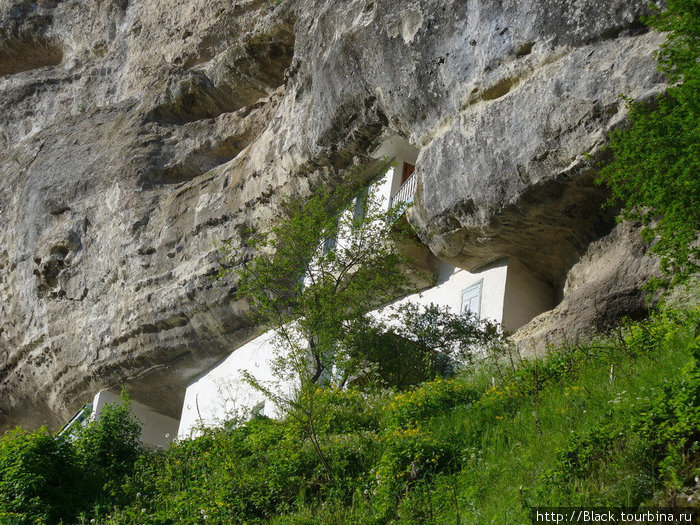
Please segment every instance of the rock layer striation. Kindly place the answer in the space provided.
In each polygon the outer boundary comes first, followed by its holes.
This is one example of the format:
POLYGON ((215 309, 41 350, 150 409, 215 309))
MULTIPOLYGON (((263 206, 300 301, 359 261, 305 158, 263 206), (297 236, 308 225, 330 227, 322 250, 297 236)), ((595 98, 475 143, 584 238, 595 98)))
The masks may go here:
MULTIPOLYGON (((0 425, 59 425, 98 389, 126 384, 135 398, 177 417, 186 383, 257 333, 247 317, 248 305, 235 299, 235 281, 217 281, 218 243, 229 238, 235 242, 277 217, 281 199, 341 181, 353 159, 364 159, 388 136, 402 136, 421 151, 417 162, 418 190, 409 220, 434 253, 472 271, 503 256, 515 257, 546 281, 563 289, 567 273, 593 242, 612 230, 611 212, 600 212, 605 192, 592 183, 607 131, 624 122, 626 111, 619 93, 646 99, 665 87, 652 58, 662 38, 640 25, 647 1, 537 0, 409 0, 398 5, 388 0, 0 0, 0 425)), ((615 294, 615 279, 605 285, 615 294)))

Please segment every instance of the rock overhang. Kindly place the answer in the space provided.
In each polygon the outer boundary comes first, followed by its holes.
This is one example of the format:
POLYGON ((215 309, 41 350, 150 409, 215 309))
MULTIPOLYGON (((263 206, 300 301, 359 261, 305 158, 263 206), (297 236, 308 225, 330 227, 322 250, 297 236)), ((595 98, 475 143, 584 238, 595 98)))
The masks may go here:
POLYGON ((387 132, 404 137, 421 151, 417 164, 420 183, 410 221, 434 253, 470 270, 503 255, 515 256, 549 283, 560 283, 590 242, 606 233, 612 222, 597 206, 605 195, 593 185, 595 159, 608 131, 625 120, 619 92, 644 99, 664 88, 651 56, 661 37, 639 31, 646 2, 513 2, 412 1, 399 9, 388 1, 313 2, 305 0, 224 2, 137 0, 112 4, 105 10, 87 2, 39 2, 50 18, 7 18, 12 2, 0 3, 1 26, 21 25, 38 39, 62 35, 60 63, 0 78, 0 104, 3 108, 0 207, 3 218, 0 285, 0 377, 5 425, 43 421, 58 423, 99 389, 128 384, 137 398, 174 415, 185 383, 255 333, 244 302, 235 298, 235 283, 214 280, 218 242, 270 224, 284 195, 304 195, 320 185, 338 182, 354 158, 368 155, 387 132))

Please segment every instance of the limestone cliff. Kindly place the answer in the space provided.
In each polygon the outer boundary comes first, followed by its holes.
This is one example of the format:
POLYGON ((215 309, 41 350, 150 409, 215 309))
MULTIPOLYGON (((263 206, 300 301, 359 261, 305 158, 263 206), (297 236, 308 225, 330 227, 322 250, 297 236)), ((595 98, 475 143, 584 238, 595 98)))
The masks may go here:
POLYGON ((438 255, 473 270, 499 257, 514 256, 549 283, 562 288, 569 268, 612 226, 610 214, 600 212, 603 191, 592 184, 595 163, 608 130, 625 120, 620 93, 644 99, 664 88, 652 57, 662 38, 640 25, 647 0, 408 0, 400 3, 381 0, 0 0, 0 425, 49 423, 56 426, 98 389, 128 383, 135 398, 177 416, 186 383, 255 332, 246 319, 246 305, 235 300, 233 283, 215 282, 219 240, 236 238, 272 219, 283 194, 303 194, 340 179, 354 157, 364 157, 387 136, 401 135, 421 150, 417 163, 419 186, 410 219, 426 244, 438 255))

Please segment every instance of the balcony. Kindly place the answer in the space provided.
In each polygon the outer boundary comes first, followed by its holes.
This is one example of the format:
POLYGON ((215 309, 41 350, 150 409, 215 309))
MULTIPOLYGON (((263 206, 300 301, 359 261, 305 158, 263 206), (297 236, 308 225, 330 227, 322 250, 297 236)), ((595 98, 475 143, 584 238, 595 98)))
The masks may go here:
POLYGON ((416 175, 413 172, 403 183, 399 189, 390 199, 390 208, 399 203, 411 204, 413 201, 414 194, 416 189, 417 179, 416 175))

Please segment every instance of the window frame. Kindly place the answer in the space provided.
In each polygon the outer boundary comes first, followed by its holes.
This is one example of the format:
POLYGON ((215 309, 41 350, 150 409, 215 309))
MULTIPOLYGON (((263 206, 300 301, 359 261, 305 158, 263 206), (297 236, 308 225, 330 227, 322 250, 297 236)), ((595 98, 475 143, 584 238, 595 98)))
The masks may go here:
POLYGON ((465 295, 474 289, 478 290, 478 309, 476 312, 469 310, 471 312, 475 314, 478 319, 481 319, 481 315, 483 292, 483 285, 484 279, 482 278, 467 287, 462 289, 461 293, 460 314, 462 316, 465 312, 465 295))

